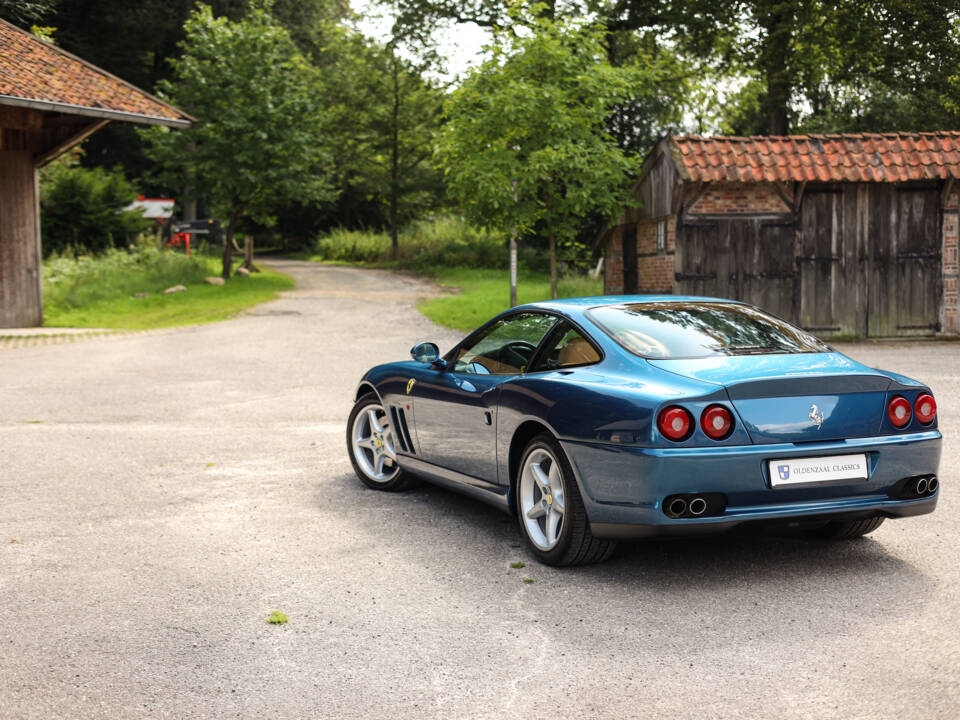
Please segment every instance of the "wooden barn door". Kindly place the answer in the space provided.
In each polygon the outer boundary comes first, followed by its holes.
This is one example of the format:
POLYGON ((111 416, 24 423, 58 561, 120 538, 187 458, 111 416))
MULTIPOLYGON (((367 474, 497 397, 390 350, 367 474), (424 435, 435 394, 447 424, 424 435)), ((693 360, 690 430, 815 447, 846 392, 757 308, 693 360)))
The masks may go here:
POLYGON ((832 189, 808 189, 803 198, 800 214, 801 229, 797 259, 799 294, 798 325, 817 334, 840 333, 846 323, 848 332, 858 332, 849 326, 857 309, 844 307, 843 299, 845 286, 842 266, 844 249, 843 206, 843 192, 832 189))
POLYGON ((789 321, 793 321, 795 280, 794 264, 796 229, 796 223, 738 219, 730 222, 737 254, 737 289, 733 297, 758 306, 771 313, 789 321))
POLYGON ((678 269, 675 275, 675 290, 676 294, 726 298, 733 297, 736 291, 736 264, 735 249, 732 245, 728 223, 710 222, 684 223, 679 227, 675 255, 675 264, 678 269))
POLYGON ((868 334, 872 336, 917 335, 931 334, 939 330, 939 307, 941 271, 939 192, 936 188, 883 186, 871 189, 870 238, 871 271, 869 298, 868 334))

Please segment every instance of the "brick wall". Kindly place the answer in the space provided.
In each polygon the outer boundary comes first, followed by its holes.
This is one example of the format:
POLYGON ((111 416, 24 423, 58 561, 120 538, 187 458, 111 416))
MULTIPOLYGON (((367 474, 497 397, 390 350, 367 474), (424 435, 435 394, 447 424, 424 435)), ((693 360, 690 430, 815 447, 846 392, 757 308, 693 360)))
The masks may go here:
POLYGON ((945 334, 960 334, 960 319, 958 319, 958 281, 960 281, 960 270, 958 270, 958 218, 958 191, 952 191, 945 200, 943 210, 942 244, 943 301, 941 328, 945 334))
MULTIPOLYGON (((637 265, 637 293, 671 293, 674 280, 674 253, 676 230, 676 216, 670 216, 653 220, 647 220, 637 223, 636 261, 637 265), (666 249, 658 250, 658 233, 662 222, 666 249)), ((604 268, 604 293, 609 294, 619 294, 624 292, 622 241, 622 234, 627 226, 618 226, 612 230, 606 241, 604 268)))
MULTIPOLYGON (((774 183, 712 183, 696 200, 688 210, 688 214, 780 214, 790 212, 790 208, 776 188, 774 183)), ((789 186, 782 185, 784 191, 789 192, 789 186)))
POLYGON ((673 215, 644 221, 637 224, 637 284, 639 293, 672 293, 674 279, 674 255, 676 231, 676 216, 673 215), (662 231, 666 247, 661 250, 658 246, 658 236, 662 231))

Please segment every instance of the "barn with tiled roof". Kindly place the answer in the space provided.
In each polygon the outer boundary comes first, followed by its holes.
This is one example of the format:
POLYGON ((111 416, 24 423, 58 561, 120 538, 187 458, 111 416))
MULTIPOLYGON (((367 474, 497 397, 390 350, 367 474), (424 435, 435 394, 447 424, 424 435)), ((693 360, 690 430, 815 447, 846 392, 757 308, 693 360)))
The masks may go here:
POLYGON ((112 121, 189 128, 192 118, 178 109, 81 59, 0 19, 0 328, 42 325, 41 254, 36 170, 112 121))
POLYGON ((751 302, 820 335, 875 337, 958 333, 958 192, 960 188, 960 132, 918 133, 804 135, 780 137, 725 137, 669 136, 661 140, 647 158, 635 188, 636 206, 627 208, 604 238, 605 290, 609 293, 679 293, 735 298, 751 302))

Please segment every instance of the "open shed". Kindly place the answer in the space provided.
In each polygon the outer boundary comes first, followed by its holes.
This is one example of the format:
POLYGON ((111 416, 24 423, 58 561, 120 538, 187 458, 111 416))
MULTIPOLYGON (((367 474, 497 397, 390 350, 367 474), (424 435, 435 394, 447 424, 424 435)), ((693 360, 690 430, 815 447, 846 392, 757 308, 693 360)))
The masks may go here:
POLYGON ((677 293, 732 298, 750 302, 821 335, 889 336, 958 334, 958 196, 960 172, 960 132, 930 133, 808 135, 781 137, 725 137, 669 136, 661 140, 646 160, 634 190, 639 206, 626 209, 604 239, 606 293, 677 293))
POLYGON ((112 121, 188 127, 193 119, 167 103, 53 45, 0 20, 0 328, 38 326, 43 319, 41 247, 37 169, 112 121))

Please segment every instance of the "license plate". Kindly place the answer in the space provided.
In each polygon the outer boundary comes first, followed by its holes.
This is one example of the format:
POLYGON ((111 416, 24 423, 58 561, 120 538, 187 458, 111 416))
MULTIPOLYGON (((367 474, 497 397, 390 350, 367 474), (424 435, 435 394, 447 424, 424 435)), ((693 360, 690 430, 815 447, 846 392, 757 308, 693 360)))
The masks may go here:
POLYGON ((769 460, 768 467, 772 486, 799 485, 846 480, 865 480, 869 477, 866 454, 852 454, 821 457, 769 460))

